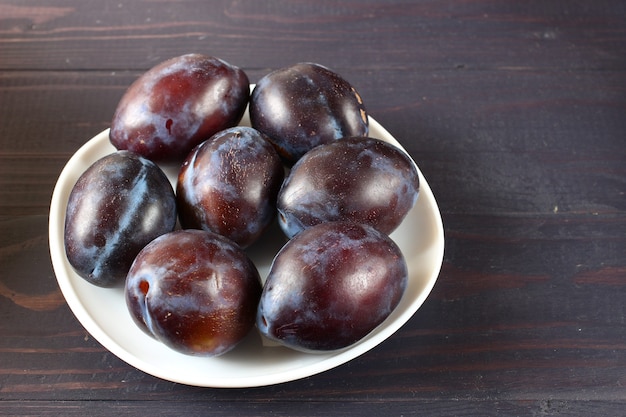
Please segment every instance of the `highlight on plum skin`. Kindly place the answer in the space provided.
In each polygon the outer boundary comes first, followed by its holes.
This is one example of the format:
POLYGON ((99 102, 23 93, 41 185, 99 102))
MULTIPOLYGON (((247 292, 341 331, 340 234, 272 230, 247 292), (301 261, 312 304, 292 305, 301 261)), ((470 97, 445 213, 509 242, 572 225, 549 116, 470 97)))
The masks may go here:
POLYGON ((322 224, 306 229, 285 244, 275 257, 263 289, 258 308, 256 321, 258 330, 267 338, 288 347, 305 352, 323 352, 341 349, 352 345, 365 337, 386 319, 398 305, 407 286, 408 272, 405 260, 399 248, 389 237, 370 226, 349 222, 333 222, 322 224))
POLYGON ((125 284, 125 297, 127 306, 134 322, 146 333, 174 350, 184 354, 200 356, 219 356, 233 349, 254 327, 256 311, 262 288, 259 274, 253 263, 239 246, 222 236, 211 232, 199 230, 176 230, 154 240, 140 252, 131 267, 125 284))

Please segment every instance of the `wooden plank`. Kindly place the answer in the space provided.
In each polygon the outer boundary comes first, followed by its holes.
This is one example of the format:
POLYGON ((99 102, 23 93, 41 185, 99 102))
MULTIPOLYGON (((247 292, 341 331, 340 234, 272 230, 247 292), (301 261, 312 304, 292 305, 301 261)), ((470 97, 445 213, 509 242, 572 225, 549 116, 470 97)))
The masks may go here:
POLYGON ((452 399, 438 402, 416 400, 412 401, 394 401, 384 402, 368 401, 352 403, 315 401, 311 402, 303 402, 296 407, 291 401, 271 401, 244 403, 228 403, 209 401, 203 401, 191 403, 179 401, 157 402, 144 401, 140 402, 109 401, 103 402, 81 401, 16 402, 0 403, 0 413, 16 417, 39 416, 58 416, 61 411, 65 417, 81 417, 87 414, 94 417, 117 415, 138 415, 169 416, 183 412, 187 416, 262 415, 269 414, 278 416, 309 417, 336 415, 349 416, 378 416, 382 415, 411 417, 424 415, 465 416, 473 416, 478 415, 499 417, 505 415, 527 416, 546 415, 593 415, 600 408, 611 415, 620 415, 625 405, 624 402, 608 402, 548 399, 540 401, 496 401, 490 402, 461 399, 452 399))
POLYGON ((535 0, 522 4, 494 1, 472 2, 319 2, 308 4, 300 2, 278 2, 271 4, 249 0, 236 2, 218 1, 208 3, 199 0, 173 3, 144 1, 128 2, 86 2, 26 0, 16 4, 2 4, 0 11, 0 57, 0 69, 23 70, 53 69, 118 70, 127 69, 144 70, 167 58, 189 52, 200 52, 218 56, 236 65, 249 68, 274 68, 299 61, 316 61, 339 69, 354 68, 383 69, 393 67, 420 69, 465 68, 520 68, 623 69, 625 3, 605 0, 590 2, 549 2, 535 0))

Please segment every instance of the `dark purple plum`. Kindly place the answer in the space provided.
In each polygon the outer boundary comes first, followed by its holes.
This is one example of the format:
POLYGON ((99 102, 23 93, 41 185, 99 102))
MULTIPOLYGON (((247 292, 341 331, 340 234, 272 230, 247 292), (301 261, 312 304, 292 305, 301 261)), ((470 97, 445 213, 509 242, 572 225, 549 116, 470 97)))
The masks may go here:
POLYGON ((93 284, 104 287, 108 287, 123 283, 127 273, 135 257, 144 246, 155 238, 174 229, 176 224, 176 203, 173 189, 167 178, 158 166, 151 161, 127 151, 119 151, 101 158, 88 168, 79 178, 71 191, 68 201, 65 222, 64 240, 68 261, 80 276, 93 284))
POLYGON ((368 136, 368 117, 361 98, 355 88, 338 74, 323 66, 312 63, 299 63, 294 65, 276 70, 261 78, 255 87, 250 98, 249 112, 252 126, 267 135, 287 164, 291 165, 305 153, 316 146, 349 136, 368 136))
POLYGON ((126 304, 135 323, 145 332, 174 350, 185 354, 203 356, 218 356, 234 348, 249 332, 254 326, 258 303, 262 288, 258 271, 242 249, 226 238, 211 232, 196 230, 177 230, 155 239, 138 254, 128 274, 125 289, 126 304))
POLYGON ((126 149, 158 162, 180 162, 197 145, 219 131, 236 125, 242 117, 249 100, 250 91, 249 80, 243 70, 217 58, 198 54, 186 54, 163 62, 144 73, 128 89, 119 102, 112 121, 110 133, 110 141, 118 150, 126 149))
POLYGON ((250 127, 235 127, 218 133, 194 149, 185 160, 179 172, 177 187, 177 200, 181 225, 185 228, 194 228, 208 230, 225 236, 234 241, 242 247, 247 247, 258 239, 276 217, 276 198, 284 177, 284 168, 280 158, 264 135, 250 127))
POLYGON ((323 222, 348 220, 371 225, 384 233, 389 234, 400 224, 417 200, 419 189, 419 179, 416 166, 408 156, 398 148, 381 140, 373 138, 352 137, 319 146, 305 154, 293 167, 283 184, 278 196, 277 207, 279 214, 279 224, 288 237, 292 237, 306 228, 323 222))
POLYGON ((275 257, 263 289, 257 313, 257 326, 260 332, 269 339, 298 350, 315 352, 335 350, 347 347, 361 340, 386 319, 399 303, 407 285, 408 275, 405 259, 397 245, 386 235, 369 226, 350 222, 332 222, 311 227, 287 242, 275 257))

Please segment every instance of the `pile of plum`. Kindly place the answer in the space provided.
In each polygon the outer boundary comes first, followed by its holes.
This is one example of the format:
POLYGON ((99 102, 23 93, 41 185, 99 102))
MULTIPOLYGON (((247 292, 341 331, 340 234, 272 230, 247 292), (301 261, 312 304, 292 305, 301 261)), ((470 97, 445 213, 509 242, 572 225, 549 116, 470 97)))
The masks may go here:
POLYGON ((112 121, 109 138, 117 151, 95 162, 79 178, 71 192, 67 206, 64 241, 68 260, 77 273, 89 282, 102 287, 124 286, 126 303, 133 320, 143 331, 175 350, 187 354, 214 356, 228 352, 255 327, 263 336, 291 348, 309 352, 338 350, 356 343, 384 321, 399 303, 408 281, 407 265, 399 247, 387 236, 399 225, 416 202, 420 185, 416 166, 403 151, 381 140, 368 137, 368 116, 358 91, 336 73, 318 64, 302 63, 270 72, 258 81, 252 92, 245 71, 217 58, 190 53, 162 62, 138 78, 121 98, 112 121), (288 240, 275 257, 264 284, 245 250, 265 233, 273 221, 277 221, 288 240), (176 184, 173 188, 159 165, 175 163, 179 170, 176 184), (252 127, 237 126, 248 107, 252 127))

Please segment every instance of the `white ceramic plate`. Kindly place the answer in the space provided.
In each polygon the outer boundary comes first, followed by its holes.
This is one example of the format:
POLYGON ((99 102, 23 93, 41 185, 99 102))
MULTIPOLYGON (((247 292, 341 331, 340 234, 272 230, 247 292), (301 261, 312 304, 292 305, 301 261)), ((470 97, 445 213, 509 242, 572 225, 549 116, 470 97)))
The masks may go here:
MULTIPOLYGON (((59 286, 70 308, 87 331, 107 349, 129 364, 151 375, 174 382, 202 387, 247 387, 271 385, 299 379, 328 370, 351 360, 373 348, 389 337, 411 318, 428 296, 435 283, 442 264, 444 249, 444 239, 442 221, 435 199, 428 184, 420 172, 420 193, 417 203, 397 230, 391 235, 406 256, 409 272, 408 287, 399 305, 389 318, 360 342, 344 350, 320 354, 302 353, 264 341, 255 330, 235 349, 217 358, 204 358, 184 355, 174 351, 143 333, 133 322, 126 307, 122 288, 106 289, 89 284, 75 273, 66 258, 63 238, 65 211, 69 195, 77 179, 92 163, 115 150, 108 140, 108 129, 90 140, 72 156, 59 177, 52 196, 49 221, 49 243, 52 262, 59 286)), ((259 243, 252 246, 248 251, 264 280, 267 275, 272 258, 285 241, 279 228, 275 227, 259 243)), ((370 117, 370 135, 402 147, 383 127, 370 117)), ((176 167, 163 167, 173 184, 177 173, 176 167)), ((247 113, 240 124, 250 126, 247 113)))

